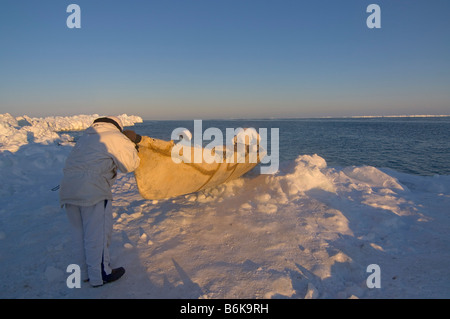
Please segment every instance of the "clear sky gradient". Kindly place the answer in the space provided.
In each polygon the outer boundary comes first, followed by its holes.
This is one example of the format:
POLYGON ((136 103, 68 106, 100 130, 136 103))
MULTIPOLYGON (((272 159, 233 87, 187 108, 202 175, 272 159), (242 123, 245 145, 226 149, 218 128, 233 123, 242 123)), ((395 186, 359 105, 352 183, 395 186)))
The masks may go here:
POLYGON ((89 114, 133 114, 148 119, 264 118, 412 114, 450 114, 450 0, 308 0, 132 0, 128 1, 78 0, 1 0, 0 8, 0 113, 35 116, 89 114), (81 29, 68 29, 66 7, 73 2, 81 7, 81 29), (366 7, 373 2, 381 7, 381 29, 368 29, 366 7))

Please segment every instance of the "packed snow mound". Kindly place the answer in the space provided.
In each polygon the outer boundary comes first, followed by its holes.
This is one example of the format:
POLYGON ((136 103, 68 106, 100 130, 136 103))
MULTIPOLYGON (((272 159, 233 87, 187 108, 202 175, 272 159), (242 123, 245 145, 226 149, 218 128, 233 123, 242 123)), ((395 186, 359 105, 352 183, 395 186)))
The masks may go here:
MULTIPOLYGON (((47 144, 57 142, 65 142, 71 138, 66 134, 62 134, 59 132, 70 131, 76 131, 83 130, 89 127, 95 119, 102 116, 95 114, 91 115, 61 116, 54 116, 42 118, 32 118, 26 115, 18 117, 14 117, 8 113, 4 114, 0 114, 0 151, 7 151, 15 152, 23 145, 30 143, 34 143, 47 144)), ((143 122, 142 117, 131 115, 123 114, 118 116, 121 120, 124 126, 133 126, 134 124, 143 122)))
POLYGON ((303 193, 312 189, 323 189, 324 191, 335 192, 335 187, 332 180, 324 174, 322 170, 326 168, 327 166, 325 159, 315 154, 312 156, 308 155, 300 156, 286 168, 284 177, 282 178, 275 176, 271 182, 285 183, 287 187, 287 194, 292 195, 299 193, 303 193))

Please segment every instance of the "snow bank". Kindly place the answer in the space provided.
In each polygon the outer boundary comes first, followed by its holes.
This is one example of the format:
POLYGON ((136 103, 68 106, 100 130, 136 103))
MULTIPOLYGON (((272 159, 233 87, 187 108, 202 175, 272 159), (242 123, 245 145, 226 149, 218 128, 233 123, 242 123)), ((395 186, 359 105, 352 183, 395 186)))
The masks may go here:
MULTIPOLYGON (((83 130, 90 126, 96 118, 101 117, 97 114, 89 115, 79 115, 67 117, 56 116, 41 118, 31 118, 27 115, 21 116, 16 118, 7 113, 5 114, 0 114, 0 151, 8 150, 15 153, 21 146, 30 143, 34 143, 47 144, 59 141, 66 141, 69 137, 58 132, 69 131, 74 131, 83 130)), ((118 116, 122 121, 124 126, 130 126, 142 122, 142 118, 135 116, 130 116, 123 114, 118 116)))
MULTIPOLYGON (((13 152, 0 152, 0 257, 2 261, 0 276, 0 298, 325 298, 450 298, 450 213, 450 176, 416 176, 367 166, 338 168, 329 167, 325 159, 315 155, 299 155, 295 161, 281 163, 279 172, 275 175, 258 175, 258 168, 243 177, 204 191, 161 201, 144 200, 139 194, 133 174, 120 174, 113 190, 115 200, 113 204, 114 230, 111 246, 112 266, 124 266, 127 271, 123 279, 94 290, 85 282, 79 290, 66 287, 67 266, 72 263, 71 240, 67 218, 59 206, 58 192, 54 187, 59 184, 65 159, 72 147, 70 143, 59 145, 30 143, 13 152), (381 268, 381 288, 368 288, 366 281, 369 275, 366 267, 375 263, 381 268)), ((3 115, 3 129, 17 128, 21 120, 3 115)))

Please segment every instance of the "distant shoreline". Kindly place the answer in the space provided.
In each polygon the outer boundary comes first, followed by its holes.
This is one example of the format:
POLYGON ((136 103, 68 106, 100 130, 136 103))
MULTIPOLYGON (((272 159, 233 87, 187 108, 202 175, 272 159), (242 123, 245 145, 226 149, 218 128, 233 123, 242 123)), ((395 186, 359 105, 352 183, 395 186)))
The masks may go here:
POLYGON ((413 118, 432 117, 450 117, 450 115, 377 115, 379 116, 375 115, 371 116, 370 115, 366 116, 353 116, 343 117, 346 118, 413 118))
MULTIPOLYGON (((253 118, 202 118, 202 120, 209 121, 253 121, 292 120, 315 120, 326 119, 365 119, 388 118, 443 118, 450 117, 450 115, 358 115, 354 116, 338 116, 304 117, 275 117, 253 118)), ((147 119, 143 118, 144 121, 193 121, 195 118, 187 119, 147 119)))

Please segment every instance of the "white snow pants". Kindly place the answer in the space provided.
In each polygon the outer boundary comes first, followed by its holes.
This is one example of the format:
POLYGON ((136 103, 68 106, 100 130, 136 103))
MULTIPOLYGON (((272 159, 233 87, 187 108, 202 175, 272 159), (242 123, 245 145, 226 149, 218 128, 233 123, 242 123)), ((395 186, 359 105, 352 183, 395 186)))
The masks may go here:
POLYGON ((112 204, 110 200, 100 202, 93 206, 80 206, 68 204, 65 205, 67 215, 73 232, 74 254, 75 263, 80 265, 82 280, 89 279, 90 284, 94 286, 103 285, 102 272, 102 262, 104 271, 107 275, 111 273, 109 247, 113 227, 112 204))

